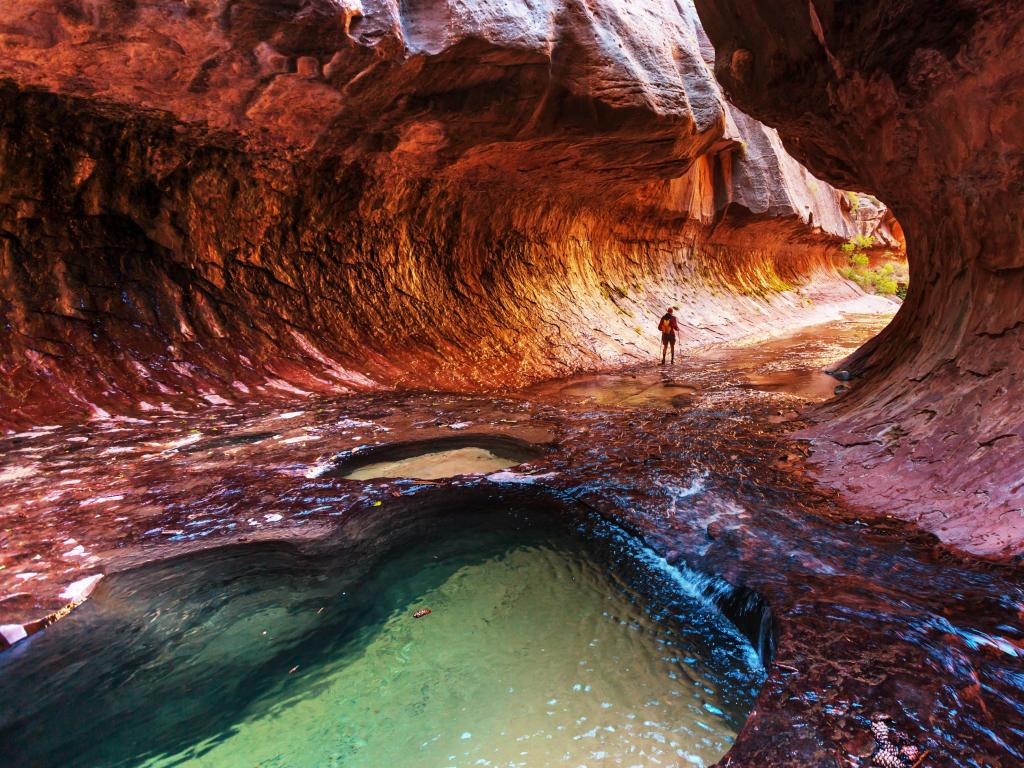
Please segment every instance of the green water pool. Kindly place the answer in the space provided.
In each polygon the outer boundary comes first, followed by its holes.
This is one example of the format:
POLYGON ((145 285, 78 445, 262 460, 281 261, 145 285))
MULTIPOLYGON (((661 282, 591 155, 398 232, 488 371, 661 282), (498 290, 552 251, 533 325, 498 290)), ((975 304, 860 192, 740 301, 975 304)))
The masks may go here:
POLYGON ((270 767, 431 768, 482 766, 636 766, 711 765, 725 754, 751 706, 764 673, 750 645, 723 617, 686 587, 679 574, 617 531, 579 535, 564 526, 547 526, 514 515, 461 515, 402 532, 400 544, 375 539, 379 554, 355 567, 356 549, 314 557, 283 546, 241 547, 184 558, 110 578, 89 605, 0 661, 0 737, 22 766, 270 767), (417 619, 412 614, 425 607, 432 613, 417 619))

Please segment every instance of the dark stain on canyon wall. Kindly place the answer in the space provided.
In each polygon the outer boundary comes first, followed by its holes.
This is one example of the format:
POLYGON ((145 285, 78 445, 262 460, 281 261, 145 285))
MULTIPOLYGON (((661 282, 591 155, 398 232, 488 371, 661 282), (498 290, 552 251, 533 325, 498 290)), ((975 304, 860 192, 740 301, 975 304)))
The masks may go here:
POLYGON ((12 10, 3 25, 0 59, 0 259, 5 421, 17 424, 195 404, 397 386, 468 390, 518 385, 546 376, 644 358, 657 344, 650 327, 667 303, 681 304, 690 342, 709 342, 779 323, 805 298, 840 292, 830 261, 839 244, 864 225, 889 235, 884 221, 853 221, 837 193, 787 156, 776 134, 727 105, 710 71, 710 47, 691 8, 671 5, 477 3, 470 9, 447 4, 202 2, 111 5, 35 0, 12 10))
POLYGON ((912 0, 858 3, 739 0, 695 2, 717 51, 717 76, 738 105, 780 129, 792 154, 832 182, 875 193, 889 204, 905 230, 912 275, 910 293, 893 324, 847 362, 865 381, 849 400, 825 414, 831 419, 816 432, 824 477, 864 500, 903 515, 976 552, 1018 551, 1024 536, 1021 370, 1024 363, 1024 64, 1024 7, 1020 3, 912 0))

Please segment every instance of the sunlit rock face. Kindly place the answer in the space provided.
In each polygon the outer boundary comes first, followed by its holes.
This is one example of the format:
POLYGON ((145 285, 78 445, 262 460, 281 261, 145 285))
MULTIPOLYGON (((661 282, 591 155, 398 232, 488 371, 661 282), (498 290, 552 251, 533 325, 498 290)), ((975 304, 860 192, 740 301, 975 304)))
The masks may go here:
POLYGON ((0 40, 0 306, 6 331, 0 341, 5 424, 36 423, 108 413, 393 386, 475 390, 524 384, 538 378, 655 355, 655 321, 668 304, 678 304, 687 343, 711 342, 786 323, 798 306, 856 296, 836 279, 830 260, 840 242, 866 228, 891 238, 883 212, 870 221, 854 220, 838 193, 786 155, 775 132, 728 106, 711 72, 713 53, 690 4, 670 2, 331 2, 164 0, 148 2, 6 2, 0 40))
POLYGON ((911 268, 911 292, 892 326, 847 363, 867 381, 819 432, 818 456, 826 476, 862 499, 924 524, 947 539, 979 553, 1020 552, 1024 538, 1021 372, 1024 359, 1024 218, 1020 205, 1024 179, 1024 59, 1015 53, 1024 49, 1024 7, 1016 3, 912 0, 852 4, 766 0, 697 0, 696 6, 717 49, 717 76, 738 104, 781 130, 793 155, 834 183, 872 191, 890 205, 905 230, 911 268))

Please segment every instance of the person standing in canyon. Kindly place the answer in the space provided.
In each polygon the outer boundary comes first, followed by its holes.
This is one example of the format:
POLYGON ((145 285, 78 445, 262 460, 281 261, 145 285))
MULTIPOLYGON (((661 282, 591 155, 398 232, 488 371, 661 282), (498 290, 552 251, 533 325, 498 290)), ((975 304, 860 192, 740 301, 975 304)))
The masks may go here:
POLYGON ((671 363, 674 364, 674 353, 676 338, 676 334, 679 329, 677 320, 673 313, 679 308, 675 307, 670 307, 659 322, 658 328, 661 333, 662 347, 662 365, 666 364, 666 355, 671 348, 671 363))

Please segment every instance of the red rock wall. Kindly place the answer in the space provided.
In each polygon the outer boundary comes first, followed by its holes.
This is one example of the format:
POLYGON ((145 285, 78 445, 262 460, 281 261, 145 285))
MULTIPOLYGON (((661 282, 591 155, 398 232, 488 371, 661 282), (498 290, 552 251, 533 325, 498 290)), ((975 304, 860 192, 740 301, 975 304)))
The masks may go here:
POLYGON ((5 423, 18 424, 143 409, 390 386, 460 389, 496 388, 655 355, 659 344, 652 327, 667 304, 680 304, 688 344, 706 343, 787 322, 806 297, 837 290, 830 255, 857 228, 835 192, 786 155, 777 134, 728 106, 709 70, 711 51, 691 6, 673 3, 419 3, 231 2, 161 0, 150 4, 33 0, 5 5, 0 48, 0 310, 8 332, 0 342, 5 423))
POLYGON ((696 0, 701 17, 716 46, 718 77, 737 104, 780 129, 792 154, 831 182, 875 193, 891 207, 905 231, 911 270, 911 292, 892 325, 847 363, 865 382, 816 432, 822 475, 860 500, 917 521, 952 542, 981 553, 1020 552, 1024 546, 1024 409, 1020 408, 1024 359, 1024 60, 1024 5, 974 0, 842 3, 790 0, 696 0))
MULTIPOLYGON (((189 404, 393 386, 463 389, 497 388, 656 354, 657 340, 652 328, 666 303, 679 303, 690 343, 709 342, 784 321, 801 299, 782 288, 829 277, 828 252, 838 239, 808 230, 799 218, 761 219, 712 231, 678 211, 671 222, 654 218, 646 198, 664 190, 644 190, 642 199, 606 207, 561 207, 393 175, 386 186, 361 163, 289 161, 271 153, 257 154, 153 118, 95 113, 86 102, 6 88, 3 99, 0 267, 5 325, 2 358, 7 373, 4 399, 13 424, 151 407, 183 407, 189 404)), ((700 161, 687 185, 693 198, 713 210, 717 158, 700 161)))

